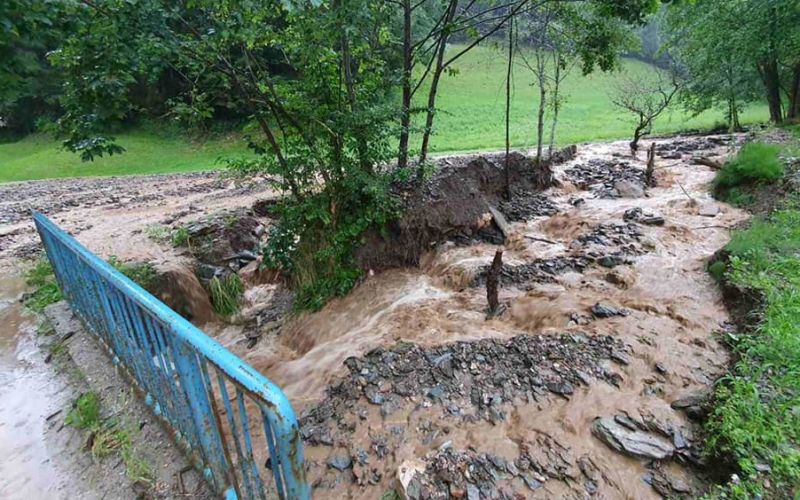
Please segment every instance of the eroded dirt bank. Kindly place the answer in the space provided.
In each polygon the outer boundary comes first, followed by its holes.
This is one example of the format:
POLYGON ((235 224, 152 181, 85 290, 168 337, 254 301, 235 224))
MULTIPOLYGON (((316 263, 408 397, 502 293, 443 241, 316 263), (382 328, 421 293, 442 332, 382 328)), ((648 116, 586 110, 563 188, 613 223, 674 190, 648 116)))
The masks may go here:
POLYGON ((719 292, 705 270, 707 259, 728 240, 728 229, 744 219, 746 214, 713 200, 708 193, 713 170, 691 163, 692 154, 725 156, 738 138, 710 137, 659 141, 654 187, 644 186, 644 160, 625 159, 626 143, 581 146, 576 159, 554 168, 562 185, 542 193, 555 209, 512 224, 513 233, 506 243, 501 299, 506 311, 488 321, 482 276, 497 247, 486 243, 467 245, 443 244, 424 257, 420 268, 381 272, 318 313, 296 318, 248 351, 230 331, 220 337, 284 389, 302 414, 310 476, 318 498, 375 498, 401 481, 411 498, 583 497, 628 498, 693 495, 705 489, 696 427, 680 407, 696 418, 703 416, 696 401, 680 399, 706 388, 724 370, 728 354, 713 336, 728 320, 719 292))

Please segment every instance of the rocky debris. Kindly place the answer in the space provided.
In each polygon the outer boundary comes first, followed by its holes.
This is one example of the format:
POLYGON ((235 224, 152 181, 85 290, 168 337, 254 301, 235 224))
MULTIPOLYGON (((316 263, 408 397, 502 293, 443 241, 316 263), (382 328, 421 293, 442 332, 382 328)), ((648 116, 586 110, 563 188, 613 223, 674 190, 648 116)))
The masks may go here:
POLYGON ((613 417, 599 417, 592 423, 592 432, 596 437, 615 450, 635 457, 658 460, 670 458, 675 451, 673 444, 665 438, 650 432, 640 429, 638 425, 629 418, 621 416, 613 417))
POLYGON ((573 242, 573 246, 582 247, 611 247, 616 250, 612 252, 591 253, 587 255, 593 257, 604 267, 613 267, 624 262, 625 258, 619 255, 639 255, 645 252, 641 243, 644 235, 637 224, 627 223, 604 223, 596 226, 589 232, 580 236, 573 242), (599 261, 610 254, 618 255, 611 258, 620 261, 616 262, 599 261))
POLYGON ((614 189, 619 197, 626 198, 641 198, 645 196, 645 192, 643 186, 637 183, 627 180, 622 180, 614 182, 614 189))
POLYGON ((591 307, 591 311, 592 315, 596 318, 608 318, 618 316, 627 316, 629 313, 629 311, 622 309, 617 308, 613 306, 603 303, 598 302, 591 307))
POLYGON ((137 177, 136 187, 132 187, 127 177, 83 178, 59 180, 30 181, 0 185, 0 198, 3 202, 0 218, 0 224, 12 224, 29 217, 33 209, 50 216, 73 208, 112 207, 128 208, 147 205, 166 197, 213 190, 218 188, 220 182, 216 173, 197 173, 193 174, 146 176, 137 177), (173 187, 162 194, 156 190, 147 190, 148 185, 159 185, 173 187), (187 179, 200 182, 186 183, 175 182, 179 179, 187 179))
POLYGON ((184 227, 188 234, 189 250, 196 259, 206 266, 213 266, 213 272, 209 269, 202 269, 197 272, 203 281, 220 274, 219 267, 235 272, 249 263, 258 259, 261 249, 262 240, 266 237, 266 227, 248 210, 237 210, 217 213, 207 217, 188 223, 184 227))
POLYGON ((592 191, 597 198, 643 197, 645 185, 645 171, 626 162, 620 162, 615 160, 591 159, 587 163, 577 165, 568 169, 564 173, 565 178, 580 189, 592 191))
POLYGON ((417 345, 401 342, 390 348, 378 348, 361 357, 351 357, 344 362, 350 373, 328 388, 326 397, 301 418, 303 438, 311 444, 330 444, 341 441, 347 443, 348 426, 345 422, 347 415, 355 415, 354 408, 368 409, 370 405, 379 407, 384 417, 390 415, 409 402, 413 407, 439 405, 446 416, 457 417, 467 421, 482 419, 494 422, 505 420, 508 405, 520 400, 531 402, 542 399, 549 392, 567 397, 579 386, 599 379, 613 384, 620 378, 602 362, 614 359, 614 353, 627 351, 622 343, 609 336, 563 335, 534 336, 522 335, 507 340, 487 339, 472 342, 459 342, 425 349, 417 345))
POLYGON ((685 155, 689 155, 699 151, 705 151, 730 145, 733 136, 699 136, 697 137, 676 137, 656 145, 656 152, 659 157, 666 159, 680 159, 685 155))
MULTIPOLYGON (((501 283, 508 284, 523 285, 535 283, 544 283, 553 282, 558 274, 569 272, 582 272, 591 263, 590 259, 582 257, 561 256, 548 259, 538 259, 527 264, 515 265, 504 264, 500 272, 501 283)), ((487 265, 479 268, 471 285, 476 288, 485 284, 489 266, 487 265)), ((522 289, 530 289, 530 286, 522 289)))
POLYGON ((558 213, 558 209, 549 198, 542 194, 524 190, 517 189, 513 193, 511 201, 503 201, 499 203, 499 209, 506 217, 509 221, 514 222, 527 221, 540 216, 550 216, 558 213))
POLYGON ((638 206, 625 211, 623 215, 623 220, 626 222, 634 222, 647 225, 654 225, 659 226, 664 225, 665 219, 660 215, 651 211, 646 211, 638 206))
POLYGON ((704 421, 708 413, 708 408, 711 397, 711 392, 707 390, 702 390, 697 392, 676 400, 672 402, 670 406, 674 409, 684 411, 689 418, 696 421, 704 421))
POLYGON ((706 217, 715 217, 722 212, 719 206, 713 203, 706 203, 701 206, 698 210, 698 215, 706 217))
POLYGON ((684 480, 656 465, 643 476, 642 480, 651 486, 658 494, 664 498, 695 498, 694 492, 691 486, 687 484, 684 480))
POLYGON ((574 458, 568 449, 549 436, 540 433, 532 442, 520 443, 521 452, 512 459, 489 453, 480 452, 472 448, 465 450, 456 450, 449 444, 427 454, 414 467, 405 462, 398 471, 398 477, 405 499, 448 499, 452 498, 479 499, 509 499, 525 498, 524 492, 534 492, 541 489, 551 480, 571 482, 580 481, 589 495, 597 491, 599 481, 606 479, 589 457, 574 458))

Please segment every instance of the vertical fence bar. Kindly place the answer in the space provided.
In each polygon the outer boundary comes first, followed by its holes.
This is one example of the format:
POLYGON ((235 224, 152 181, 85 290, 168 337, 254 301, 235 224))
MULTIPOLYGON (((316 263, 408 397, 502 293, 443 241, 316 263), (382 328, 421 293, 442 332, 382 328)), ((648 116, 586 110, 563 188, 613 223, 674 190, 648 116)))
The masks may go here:
POLYGON ((187 445, 187 452, 219 494, 231 499, 244 498, 265 499, 276 494, 279 498, 306 500, 310 495, 305 473, 302 443, 294 411, 283 393, 271 382, 101 259, 94 255, 41 214, 34 213, 34 221, 62 292, 81 321, 105 346, 143 393, 156 414, 174 430, 178 441, 187 445), (255 457, 255 444, 269 453, 274 479, 274 493, 266 491, 271 486, 263 481, 255 457), (264 436, 255 436, 250 432, 254 427, 247 412, 248 400, 254 405, 257 426, 263 426, 264 436), (228 383, 235 387, 235 405, 226 387, 228 383), (210 366, 219 387, 214 387, 210 366))

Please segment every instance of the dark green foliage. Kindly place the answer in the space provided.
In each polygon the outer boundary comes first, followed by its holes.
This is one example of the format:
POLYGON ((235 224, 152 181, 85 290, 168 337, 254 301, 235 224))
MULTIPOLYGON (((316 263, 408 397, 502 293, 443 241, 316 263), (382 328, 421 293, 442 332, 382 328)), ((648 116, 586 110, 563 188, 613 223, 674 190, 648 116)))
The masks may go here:
POLYGON ((360 245, 364 232, 370 228, 382 228, 397 215, 397 203, 390 193, 389 186, 392 176, 384 175, 375 177, 363 174, 354 176, 347 182, 338 187, 335 193, 323 192, 308 197, 300 203, 291 202, 279 204, 278 208, 281 218, 281 223, 273 228, 265 252, 265 265, 281 268, 290 275, 292 283, 297 293, 295 304, 300 309, 317 310, 331 298, 346 294, 362 275, 352 252, 360 245))
POLYGON ((717 174, 714 181, 715 191, 725 199, 741 202, 746 200, 746 195, 734 188, 750 185, 757 183, 770 182, 777 180, 783 176, 784 168, 778 156, 781 150, 779 146, 760 143, 747 143, 734 158, 727 163, 717 174))
POLYGON ((34 288, 33 292, 27 295, 24 301, 25 306, 35 312, 42 312, 47 305, 58 302, 64 298, 56 281, 52 266, 46 257, 41 257, 34 266, 25 273, 26 284, 34 288))
POLYGON ((707 447, 710 454, 732 457, 740 469, 741 482, 728 484, 715 493, 719 496, 729 498, 752 498, 766 494, 780 492, 776 498, 795 498, 800 492, 800 411, 800 372, 797 367, 800 356, 800 337, 797 333, 797 326, 800 322, 800 263, 797 258, 800 247, 800 211, 787 209, 775 213, 767 218, 756 218, 748 229, 736 232, 727 248, 731 255, 730 271, 724 276, 739 288, 759 291, 765 297, 765 303, 757 330, 736 337, 734 346, 739 359, 730 373, 717 387, 714 410, 707 424, 709 435, 707 447), (758 471, 769 465, 769 490, 764 489, 766 476, 758 471))
POLYGON ((239 311, 241 306, 240 302, 244 291, 244 285, 239 276, 235 274, 231 274, 223 278, 213 277, 209 284, 209 292, 212 305, 215 312, 222 317, 227 318, 239 311))

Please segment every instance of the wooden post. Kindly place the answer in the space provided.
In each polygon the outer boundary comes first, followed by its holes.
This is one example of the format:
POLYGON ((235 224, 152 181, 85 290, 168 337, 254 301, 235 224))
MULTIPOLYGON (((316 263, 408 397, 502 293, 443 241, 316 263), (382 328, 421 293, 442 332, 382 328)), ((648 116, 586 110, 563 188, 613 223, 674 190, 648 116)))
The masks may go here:
POLYGON ((498 296, 500 283, 499 282, 503 264, 502 259, 503 253, 503 249, 501 246, 496 252, 492 263, 488 271, 486 281, 487 299, 489 307, 489 312, 488 317, 492 317, 498 312, 499 306, 499 300, 498 296))

